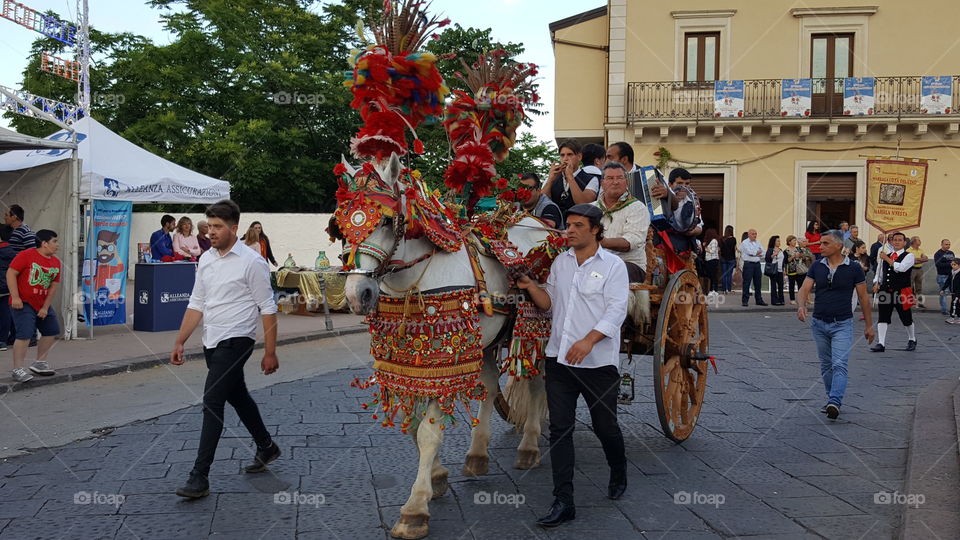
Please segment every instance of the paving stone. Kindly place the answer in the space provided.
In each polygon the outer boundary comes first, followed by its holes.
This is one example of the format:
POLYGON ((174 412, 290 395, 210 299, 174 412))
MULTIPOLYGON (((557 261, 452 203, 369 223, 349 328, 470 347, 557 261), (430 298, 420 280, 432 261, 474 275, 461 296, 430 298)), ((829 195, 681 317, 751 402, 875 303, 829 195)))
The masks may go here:
POLYGON ((31 517, 37 514, 45 502, 41 500, 5 500, 0 502, 0 518, 12 518, 31 517))
POLYGON ((152 514, 130 515, 124 517, 122 525, 116 538, 125 540, 130 539, 161 538, 173 540, 191 540, 199 538, 208 538, 213 518, 213 513, 189 513, 165 514, 152 514))

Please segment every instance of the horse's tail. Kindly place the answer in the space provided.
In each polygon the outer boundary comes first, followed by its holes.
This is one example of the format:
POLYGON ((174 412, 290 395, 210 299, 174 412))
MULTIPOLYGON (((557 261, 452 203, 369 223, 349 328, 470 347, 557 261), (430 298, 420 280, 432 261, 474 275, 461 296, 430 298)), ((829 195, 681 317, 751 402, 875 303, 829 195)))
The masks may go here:
POLYGON ((534 385, 540 384, 540 394, 543 394, 542 382, 542 375, 538 374, 528 378, 519 379, 511 376, 503 393, 509 406, 508 422, 514 425, 519 431, 523 430, 526 423, 531 414, 538 416, 541 421, 546 417, 545 396, 535 396, 534 385), (539 381, 534 378, 541 378, 539 381))

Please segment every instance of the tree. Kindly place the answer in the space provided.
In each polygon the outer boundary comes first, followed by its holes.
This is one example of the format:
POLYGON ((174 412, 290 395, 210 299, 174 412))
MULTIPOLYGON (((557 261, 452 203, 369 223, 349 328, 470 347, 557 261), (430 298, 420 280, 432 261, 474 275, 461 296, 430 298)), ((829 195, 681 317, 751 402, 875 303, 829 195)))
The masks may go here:
MULTIPOLYGON (((341 3, 324 5, 320 13, 311 11, 314 2, 306 0, 242 0, 234 2, 208 2, 196 0, 154 0, 150 3, 157 8, 183 7, 182 11, 165 14, 162 20, 175 39, 168 45, 158 46, 142 38, 92 33, 91 40, 104 59, 90 77, 97 94, 112 98, 107 102, 94 101, 91 114, 111 129, 148 150, 191 169, 230 181, 233 198, 246 210, 307 212, 331 210, 334 206, 335 179, 331 168, 348 149, 349 136, 355 132, 359 118, 349 107, 350 94, 342 85, 349 50, 360 42, 353 30, 360 18, 381 9, 377 0, 345 0, 341 3)), ((73 100, 70 81, 50 81, 51 74, 39 73, 32 63, 25 74, 25 89, 48 97, 73 100)), ((34 50, 49 49, 48 38, 34 43, 34 50)))

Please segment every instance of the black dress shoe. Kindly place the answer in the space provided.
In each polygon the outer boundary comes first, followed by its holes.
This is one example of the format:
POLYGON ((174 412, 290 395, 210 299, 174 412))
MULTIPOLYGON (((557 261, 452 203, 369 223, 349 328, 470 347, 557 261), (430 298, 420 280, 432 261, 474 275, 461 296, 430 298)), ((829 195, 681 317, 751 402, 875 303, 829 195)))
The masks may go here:
POLYGON ((544 527, 555 527, 565 522, 575 519, 575 509, 574 505, 564 503, 557 498, 552 505, 548 514, 537 521, 537 525, 544 527))
POLYGON ((762 301, 758 301, 754 304, 757 306, 767 306, 768 304, 762 301))
POLYGON ((744 307, 748 307, 749 304, 747 302, 743 302, 745 303, 742 303, 743 308, 744 307))
POLYGON ((206 476, 196 472, 191 472, 187 483, 182 487, 176 490, 176 495, 183 497, 195 499, 204 497, 209 495, 209 483, 206 476))
POLYGON ((608 486, 608 499, 615 500, 620 499, 626 490, 627 484, 627 478, 626 469, 619 471, 611 471, 611 474, 608 486))
POLYGON ((909 340, 905 350, 908 351, 914 351, 916 350, 917 342, 914 340, 909 340))
POLYGON ((885 352, 885 348, 884 345, 878 343, 871 347, 870 350, 872 352, 885 352))
POLYGON ((282 454, 275 442, 271 441, 270 445, 263 449, 258 448, 255 455, 253 463, 243 469, 247 473, 258 473, 266 470, 268 464, 275 460, 282 454))

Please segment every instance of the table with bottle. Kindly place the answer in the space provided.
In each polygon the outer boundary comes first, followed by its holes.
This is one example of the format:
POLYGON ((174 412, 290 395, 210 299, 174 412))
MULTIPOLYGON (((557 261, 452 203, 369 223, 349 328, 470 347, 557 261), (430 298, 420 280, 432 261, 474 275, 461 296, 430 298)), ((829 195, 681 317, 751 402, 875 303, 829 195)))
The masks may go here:
POLYGON ((345 277, 339 274, 340 267, 331 267, 324 251, 320 251, 313 268, 298 266, 290 253, 282 266, 271 275, 275 290, 281 291, 280 307, 291 306, 293 315, 312 316, 317 312, 341 311, 347 308, 344 289, 345 277), (283 291, 297 291, 289 296, 283 296, 283 291))

